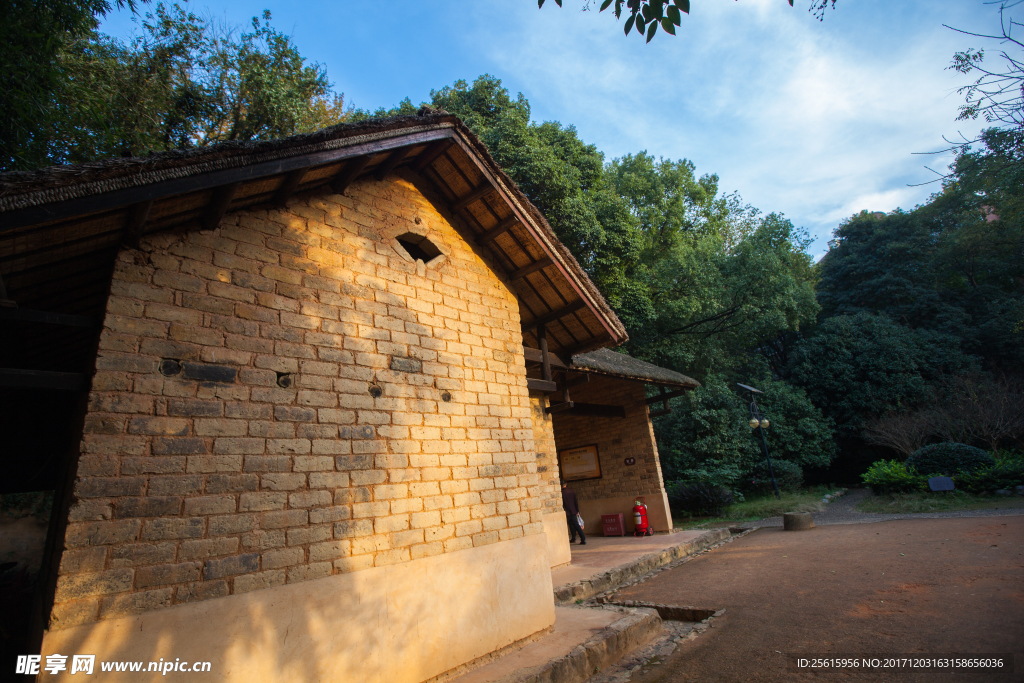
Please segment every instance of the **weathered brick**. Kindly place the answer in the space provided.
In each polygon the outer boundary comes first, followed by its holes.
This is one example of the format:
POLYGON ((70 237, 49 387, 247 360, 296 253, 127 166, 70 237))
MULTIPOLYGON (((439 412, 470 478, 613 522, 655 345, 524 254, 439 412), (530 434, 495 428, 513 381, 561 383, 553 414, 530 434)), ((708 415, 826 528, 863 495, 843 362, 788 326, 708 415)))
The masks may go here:
POLYGON ((65 550, 61 557, 59 573, 64 574, 101 571, 105 567, 108 551, 107 547, 99 547, 65 550))
POLYGON ((259 475, 253 474, 212 474, 207 477, 205 492, 209 494, 214 494, 232 492, 257 491, 260 480, 259 475))
POLYGON ((262 515, 260 527, 264 529, 273 529, 300 526, 305 526, 308 522, 308 513, 304 510, 281 510, 279 511, 267 512, 262 515))
POLYGON ((202 475, 190 474, 183 475, 153 476, 149 478, 148 494, 154 496, 185 495, 192 495, 201 492, 204 481, 202 475))
POLYGON ((334 535, 335 539, 345 539, 373 535, 373 521, 369 519, 359 519, 339 522, 334 525, 334 535))
POLYGON ((177 516, 181 509, 182 497, 158 497, 124 498, 115 501, 113 518, 146 517, 177 516))
POLYGON ((167 404, 167 415, 174 416, 188 417, 192 416, 201 417, 218 417, 224 415, 224 404, 220 401, 189 399, 181 399, 177 400, 170 400, 167 404))
POLYGON ((348 487, 350 478, 347 472, 314 472, 309 474, 309 487, 315 489, 332 489, 348 487))
POLYGON ((176 542, 165 542, 161 543, 138 543, 116 546, 110 550, 110 567, 137 567, 149 565, 170 563, 174 561, 177 548, 176 542))
POLYGON ((260 476, 261 485, 265 490, 290 491, 302 488, 306 485, 306 475, 302 473, 288 473, 281 472, 277 473, 267 473, 260 476))
POLYGON ((268 588, 275 586, 284 585, 286 581, 286 569, 275 570, 239 576, 233 580, 233 594, 238 594, 268 588))
POLYGON ((135 571, 126 567, 93 573, 81 573, 58 576, 56 591, 54 598, 55 602, 66 602, 94 596, 107 595, 131 590, 135 571))
POLYGON ((157 438, 152 440, 152 451, 154 455, 180 455, 203 454, 208 452, 206 440, 199 438, 157 438))
POLYGON ((244 469, 248 472, 289 472, 291 469, 292 461, 289 456, 254 456, 250 455, 245 457, 244 469))
POLYGON ((145 477, 113 477, 109 478, 93 477, 78 479, 75 488, 75 495, 84 498, 129 496, 141 496, 145 490, 146 481, 145 477))
POLYGON ((69 524, 65 537, 65 545, 69 548, 103 545, 122 543, 136 539, 142 526, 142 521, 138 519, 127 519, 123 520, 75 523, 69 524))
POLYGON ((303 563, 305 554, 303 548, 285 548, 264 552, 262 555, 262 568, 271 570, 303 563))
POLYGON ((209 521, 209 534, 212 536, 222 536, 236 534, 252 530, 257 527, 258 519, 256 515, 239 514, 219 517, 211 517, 209 521))
POLYGON ((142 538, 146 540, 153 540, 198 538, 203 536, 205 531, 205 519, 201 517, 191 518, 172 518, 147 520, 143 529, 142 538))
POLYGON ((175 594, 177 602, 182 603, 205 600, 225 596, 230 594, 230 588, 227 580, 216 580, 212 581, 203 581, 182 586, 177 586, 175 594))
POLYGON ((311 543, 326 541, 332 538, 332 529, 330 525, 325 525, 302 528, 287 529, 287 545, 292 546, 305 545, 311 543))
POLYGON ((335 468, 340 471, 359 470, 367 470, 373 468, 373 456, 368 454, 363 455, 343 456, 337 456, 335 459, 335 468))
POLYGON ((236 512, 236 501, 234 496, 228 495, 221 495, 219 496, 206 496, 190 498, 186 499, 184 505, 184 513, 186 516, 224 514, 236 512))
POLYGON ((281 492, 248 492, 240 494, 239 505, 239 511, 259 511, 283 509, 287 501, 287 493, 281 492))
POLYGON ((135 588, 143 588, 195 581, 199 579, 202 562, 187 562, 183 563, 159 565, 139 568, 135 573, 135 588))
POLYGON ((214 538, 182 541, 180 551, 180 559, 184 561, 204 559, 221 555, 229 555, 237 552, 239 542, 239 538, 214 538))
POLYGON ((259 568, 259 553, 247 553, 223 558, 206 560, 203 572, 204 580, 216 579, 232 575, 256 572, 259 568))
POLYGON ((95 621, 99 612, 100 598, 94 598, 75 602, 55 604, 50 614, 50 628, 54 630, 67 628, 78 625, 95 621))
POLYGON ((274 413, 276 419, 281 420, 305 422, 315 422, 317 417, 316 411, 312 408, 308 408, 289 406, 275 406, 274 413))
POLYGON ((288 499, 289 505, 293 508, 300 508, 323 507, 330 505, 333 497, 331 492, 319 490, 321 491, 304 491, 289 494, 288 499))

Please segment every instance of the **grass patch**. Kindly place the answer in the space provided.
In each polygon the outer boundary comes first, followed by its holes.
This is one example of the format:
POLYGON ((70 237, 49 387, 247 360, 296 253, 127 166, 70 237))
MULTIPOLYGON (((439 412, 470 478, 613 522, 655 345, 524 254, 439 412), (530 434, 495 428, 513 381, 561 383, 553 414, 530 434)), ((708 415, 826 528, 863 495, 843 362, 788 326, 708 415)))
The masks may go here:
POLYGON ((786 512, 819 512, 827 506, 822 501, 823 496, 836 490, 833 488, 821 486, 798 492, 783 492, 781 500, 770 494, 762 496, 748 496, 744 501, 735 503, 727 508, 724 515, 720 517, 690 517, 673 511, 674 527, 682 529, 719 527, 733 523, 758 520, 768 517, 779 516, 786 512))
POLYGON ((913 513, 924 513, 986 509, 1001 509, 1024 508, 1024 497, 998 497, 973 494, 962 491, 952 491, 950 492, 930 492, 896 493, 869 496, 857 505, 856 509, 861 512, 898 514, 913 513))

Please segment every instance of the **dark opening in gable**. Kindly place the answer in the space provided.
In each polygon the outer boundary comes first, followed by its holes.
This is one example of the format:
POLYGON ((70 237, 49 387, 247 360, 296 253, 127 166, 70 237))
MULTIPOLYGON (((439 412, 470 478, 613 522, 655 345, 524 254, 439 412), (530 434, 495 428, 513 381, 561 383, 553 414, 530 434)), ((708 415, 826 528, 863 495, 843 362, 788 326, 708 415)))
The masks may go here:
POLYGON ((425 237, 412 233, 406 233, 396 238, 399 243, 414 260, 421 260, 428 263, 441 254, 441 250, 425 237))

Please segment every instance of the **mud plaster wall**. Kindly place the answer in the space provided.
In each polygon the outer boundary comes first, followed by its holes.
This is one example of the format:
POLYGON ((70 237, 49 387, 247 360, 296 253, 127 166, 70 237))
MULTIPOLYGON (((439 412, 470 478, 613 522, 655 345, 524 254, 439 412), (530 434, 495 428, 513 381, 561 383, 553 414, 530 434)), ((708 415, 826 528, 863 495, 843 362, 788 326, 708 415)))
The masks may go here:
POLYGON ((589 533, 600 533, 600 515, 623 512, 628 532, 633 530, 632 506, 634 496, 645 495, 655 530, 665 531, 672 527, 655 438, 645 402, 645 391, 642 383, 591 375, 591 381, 572 390, 571 399, 585 403, 623 406, 626 418, 605 418, 556 413, 553 417, 554 434, 558 451, 597 443, 602 474, 601 478, 569 482, 575 492, 589 533), (629 466, 625 464, 626 458, 635 458, 636 464, 629 466))
POLYGON ((217 230, 146 238, 140 250, 118 255, 92 387, 51 624, 55 629, 428 557, 542 533, 544 506, 556 490, 538 473, 516 298, 407 174, 384 181, 356 182, 346 194, 299 198, 285 210, 245 211, 228 216, 217 230), (445 254, 428 267, 400 253, 393 238, 407 231, 428 236, 445 254), (167 377, 158 369, 167 358, 178 362, 180 371, 167 377))

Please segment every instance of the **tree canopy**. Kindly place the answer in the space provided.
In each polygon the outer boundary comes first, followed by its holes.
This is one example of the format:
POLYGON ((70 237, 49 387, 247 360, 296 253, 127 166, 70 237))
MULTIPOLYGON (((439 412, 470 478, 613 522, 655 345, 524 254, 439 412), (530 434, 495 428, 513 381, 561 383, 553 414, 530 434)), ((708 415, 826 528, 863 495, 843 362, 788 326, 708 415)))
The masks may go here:
MULTIPOLYGON (((5 118, 3 170, 26 169, 49 164, 76 163, 111 156, 141 156, 150 152, 203 146, 229 140, 271 139, 322 128, 345 119, 343 96, 333 92, 321 65, 307 64, 290 38, 272 26, 269 10, 254 20, 246 33, 202 19, 178 6, 159 5, 140 19, 140 34, 126 43, 97 32, 95 16, 110 9, 109 4, 98 2, 75 7, 69 19, 55 10, 48 26, 49 38, 39 46, 33 59, 41 61, 46 50, 50 61, 25 87, 5 90, 17 115, 5 118)), ((37 19, 31 26, 5 27, 24 42, 32 43, 30 31, 43 30, 37 19)), ((34 67, 27 61, 17 64, 31 71, 34 67)))

